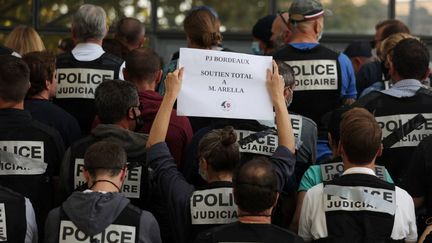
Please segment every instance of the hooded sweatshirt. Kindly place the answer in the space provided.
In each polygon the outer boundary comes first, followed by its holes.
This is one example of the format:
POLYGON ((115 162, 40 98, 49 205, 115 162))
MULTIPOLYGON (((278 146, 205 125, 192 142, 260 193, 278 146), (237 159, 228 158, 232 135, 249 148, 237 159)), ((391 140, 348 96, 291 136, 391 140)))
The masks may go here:
MULTIPOLYGON (((65 214, 74 225, 88 236, 94 236, 100 233, 113 223, 123 211, 127 207, 132 207, 137 213, 141 212, 140 216, 139 227, 136 232, 139 232, 139 242, 152 243, 161 242, 160 236, 159 227, 155 219, 151 213, 139 209, 131 205, 128 199, 121 194, 111 192, 107 193, 101 192, 95 192, 88 190, 84 192, 75 192, 62 204, 62 208, 65 214)), ((45 243, 50 243, 59 242, 60 223, 61 213, 61 207, 53 209, 49 214, 45 226, 45 243)))

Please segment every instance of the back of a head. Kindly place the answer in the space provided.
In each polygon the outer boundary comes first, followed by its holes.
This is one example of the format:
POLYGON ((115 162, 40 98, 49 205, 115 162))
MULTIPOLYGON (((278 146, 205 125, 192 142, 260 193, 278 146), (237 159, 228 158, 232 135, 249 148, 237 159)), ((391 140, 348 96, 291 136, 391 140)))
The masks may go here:
POLYGON ((377 30, 382 28, 381 35, 381 40, 383 40, 394 34, 399 33, 405 33, 410 34, 410 31, 408 27, 401 21, 394 19, 389 19, 391 20, 386 20, 377 24, 376 27, 377 30))
POLYGON ((381 145, 382 133, 381 129, 374 117, 370 112, 363 108, 352 108, 343 114, 340 126, 340 142, 347 158, 351 164, 364 165, 371 163, 375 157, 381 145))
POLYGON ((267 47, 271 47, 272 45, 271 37, 272 35, 272 26, 273 22, 276 18, 276 15, 268 15, 262 18, 261 18, 257 21, 253 27, 252 32, 252 36, 255 38, 260 40, 265 43, 267 47))
POLYGON ((406 79, 416 79, 421 81, 425 76, 429 69, 429 65, 430 57, 429 52, 425 44, 417 39, 409 38, 400 41, 393 49, 393 53, 391 56, 391 60, 394 68, 401 78, 406 79))
POLYGON ((45 51, 41 52, 31 52, 24 55, 22 59, 26 62, 30 70, 30 78, 31 86, 27 94, 27 98, 38 94, 46 89, 46 85, 45 81, 48 80, 52 82, 53 80, 56 67, 55 62, 55 57, 52 53, 45 51))
POLYGON ((383 41, 379 46, 379 56, 381 60, 386 60, 387 55, 391 53, 393 49, 401 40, 409 38, 417 38, 407 33, 397 33, 392 35, 391 35, 385 39, 383 41))
POLYGON ((350 58, 361 57, 365 57, 367 58, 372 57, 372 50, 371 46, 368 42, 354 41, 349 44, 344 51, 344 54, 348 56, 350 58))
POLYGON ((126 17, 119 20, 116 27, 116 34, 115 34, 117 39, 131 45, 137 44, 145 34, 145 30, 144 26, 138 19, 129 17, 126 17))
POLYGON ((111 142, 104 141, 100 141, 91 145, 86 151, 84 157, 84 167, 89 173, 93 178, 100 174, 107 174, 112 177, 117 176, 120 172, 120 171, 126 167, 127 155, 124 149, 120 146, 111 142))
POLYGON ((0 101, 14 102, 18 103, 23 101, 28 90, 30 85, 29 81, 30 73, 28 65, 20 58, 10 55, 2 55, 0 65, 0 101))
POLYGON ((126 65, 125 65, 128 76, 129 81, 134 82, 145 81, 154 82, 156 73, 161 70, 161 60, 158 54, 153 50, 149 48, 145 49, 136 49, 131 51, 125 58, 126 65))
POLYGON ((130 82, 125 81, 121 80, 108 80, 103 82, 96 88, 95 95, 95 101, 96 113, 100 119, 103 124, 113 124, 117 123, 127 116, 127 112, 129 108, 138 106, 139 100, 138 94, 135 85, 130 82))
POLYGON ((187 36, 191 42, 203 48, 210 48, 215 45, 219 44, 222 40, 222 36, 219 30, 219 23, 217 17, 212 14, 212 12, 207 9, 203 8, 198 8, 189 12, 184 21, 183 25, 187 36))
POLYGON ((74 37, 80 41, 84 42, 90 39, 103 40, 107 31, 107 17, 105 12, 103 8, 90 4, 83 4, 78 10, 75 14, 72 21, 72 26, 74 37))
POLYGON ((217 129, 213 130, 208 133, 201 139, 199 143, 198 154, 198 159, 205 159, 214 172, 232 172, 237 165, 239 164, 240 158, 239 146, 237 142, 237 137, 233 127, 229 126, 222 129, 217 129))
POLYGON ((277 177, 274 169, 271 163, 265 158, 257 158, 248 162, 247 162, 235 171, 233 178, 234 195, 235 201, 240 209, 249 213, 260 213, 272 207, 276 201, 277 191, 277 177))
POLYGON ((283 79, 284 79, 285 87, 291 86, 291 85, 295 84, 295 80, 294 71, 292 67, 288 64, 282 61, 276 61, 278 66, 279 74, 282 75, 283 79))
POLYGON ((21 55, 23 55, 29 52, 38 51, 44 51, 45 47, 43 42, 39 35, 34 28, 27 26, 18 26, 6 37, 4 45, 9 48, 13 49, 21 55))
POLYGON ((334 110, 330 113, 328 122, 327 129, 331 136, 332 140, 332 145, 337 147, 339 143, 340 139, 340 126, 342 118, 344 113, 350 109, 352 107, 347 106, 343 106, 334 110))

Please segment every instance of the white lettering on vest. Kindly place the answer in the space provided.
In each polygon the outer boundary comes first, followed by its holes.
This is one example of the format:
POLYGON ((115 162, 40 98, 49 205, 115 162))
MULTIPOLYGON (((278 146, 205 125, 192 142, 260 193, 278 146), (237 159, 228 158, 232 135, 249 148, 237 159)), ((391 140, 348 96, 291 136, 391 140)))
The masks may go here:
MULTIPOLYGON (((320 165, 321 169, 322 181, 326 182, 330 181, 334 179, 336 175, 342 175, 344 171, 343 162, 334 162, 336 163, 332 163, 322 164, 320 165)), ((384 181, 387 181, 387 178, 385 176, 385 172, 386 170, 384 166, 375 165, 375 175, 379 178, 384 181)))
MULTIPOLYGON (((265 136, 264 136, 244 145, 240 146, 240 152, 247 153, 259 154, 263 155, 270 156, 274 153, 278 145, 278 137, 275 135, 270 134, 265 136)), ((237 137, 238 141, 252 134, 256 133, 255 131, 239 130, 235 130, 237 137)))
POLYGON ((190 199, 192 224, 194 225, 207 224, 225 224, 237 221, 237 205, 235 204, 232 192, 232 188, 218 188, 214 189, 209 189, 205 190, 195 191, 190 199))
MULTIPOLYGON (((422 113, 426 120, 426 122, 408 134, 405 134, 405 136, 390 148, 409 147, 414 147, 418 145, 422 139, 432 134, 432 113, 422 113)), ((396 115, 382 116, 376 117, 376 119, 382 130, 383 139, 389 135, 402 126, 415 116, 418 114, 399 114, 401 115, 396 115)))
POLYGON ((106 80, 114 79, 114 71, 110 70, 89 69, 83 68, 58 68, 57 73, 58 81, 56 98, 75 98, 90 99, 94 99, 95 90, 99 84, 106 80))
POLYGON ((295 61, 285 61, 285 63, 289 64, 293 69, 295 77, 295 82, 296 86, 295 91, 320 90, 338 90, 338 85, 337 60, 297 60, 295 61))
POLYGON ((290 114, 291 122, 294 136, 299 139, 301 139, 302 131, 303 122, 303 118, 302 117, 298 115, 290 114))
POLYGON ((95 240, 100 240, 97 242, 112 243, 120 243, 118 242, 127 243, 131 243, 135 242, 136 232, 136 228, 133 226, 118 225, 112 224, 100 233, 94 236, 89 236, 85 234, 82 230, 78 229, 72 221, 62 220, 60 226, 59 243, 62 243, 95 242, 95 240))
POLYGON ((389 213, 390 209, 389 205, 395 205, 395 191, 384 189, 379 188, 363 187, 360 186, 354 187, 330 185, 324 187, 324 191, 325 211, 371 211, 385 213, 389 213), (337 190, 340 194, 348 195, 349 198, 328 194, 326 192, 326 187, 332 187, 333 190, 337 190))
MULTIPOLYGON (((0 141, 0 150, 20 156, 36 160, 43 162, 45 161, 44 154, 44 143, 41 141, 0 141)), ((41 174, 41 172, 46 170, 43 168, 33 169, 20 165, 14 164, 13 162, 7 161, 3 158, 0 158, 0 175, 28 175, 41 174)))
MULTIPOLYGON (((122 192, 126 197, 131 198, 140 198, 141 187, 141 183, 142 167, 140 166, 129 170, 125 181, 122 188, 122 192)), ((74 172, 74 187, 76 188, 84 184, 85 184, 85 179, 83 173, 84 164, 84 160, 82 159, 77 158, 75 161, 74 172)))
POLYGON ((7 242, 7 235, 6 218, 6 214, 5 207, 4 203, 0 203, 0 242, 7 242))

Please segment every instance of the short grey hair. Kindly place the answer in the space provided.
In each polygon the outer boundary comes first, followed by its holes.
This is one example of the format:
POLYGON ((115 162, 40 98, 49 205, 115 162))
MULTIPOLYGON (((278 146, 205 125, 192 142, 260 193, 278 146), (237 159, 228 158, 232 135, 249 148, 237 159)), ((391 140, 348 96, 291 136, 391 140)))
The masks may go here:
POLYGON ((107 31, 107 17, 106 13, 102 7, 90 4, 83 4, 74 15, 72 23, 72 27, 75 33, 77 39, 81 41, 86 41, 92 39, 103 40, 107 31))
POLYGON ((95 95, 95 101, 96 113, 103 124, 114 124, 122 120, 127 115, 129 108, 133 107, 137 107, 139 104, 139 98, 138 93, 136 87, 133 83, 127 81, 119 80, 108 80, 103 82, 96 88, 95 95))
POLYGON ((285 87, 287 87, 295 84, 295 80, 294 71, 292 67, 286 63, 282 61, 277 61, 278 68, 279 70, 279 74, 282 75, 283 79, 284 79, 285 87))

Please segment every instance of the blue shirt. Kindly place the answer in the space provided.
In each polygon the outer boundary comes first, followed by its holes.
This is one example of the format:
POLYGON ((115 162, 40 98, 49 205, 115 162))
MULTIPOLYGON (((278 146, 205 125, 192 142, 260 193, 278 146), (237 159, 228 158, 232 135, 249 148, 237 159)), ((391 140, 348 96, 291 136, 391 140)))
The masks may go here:
MULTIPOLYGON (((346 98, 354 98, 354 100, 357 96, 356 83, 355 73, 352 64, 350 60, 345 54, 341 53, 340 54, 338 58, 339 63, 341 72, 341 85, 342 83, 341 92, 341 97, 346 98)), ((311 49, 320 44, 318 43, 290 43, 291 46, 297 49, 305 50, 306 49, 311 49)))

